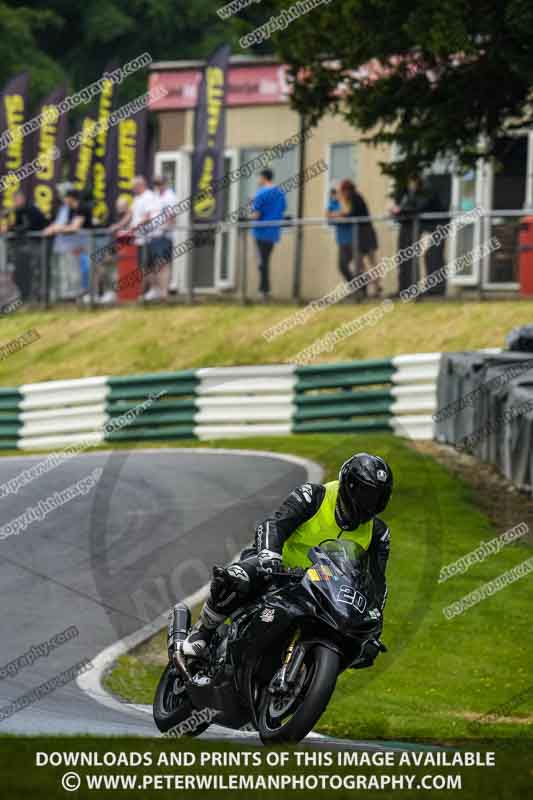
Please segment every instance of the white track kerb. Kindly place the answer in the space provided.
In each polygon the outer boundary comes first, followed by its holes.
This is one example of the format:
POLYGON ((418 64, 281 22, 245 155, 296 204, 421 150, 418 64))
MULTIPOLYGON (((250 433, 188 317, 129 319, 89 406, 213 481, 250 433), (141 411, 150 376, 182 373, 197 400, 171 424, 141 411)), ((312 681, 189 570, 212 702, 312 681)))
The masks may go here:
MULTIPOLYGON (((121 655, 123 655, 153 636, 166 626, 169 610, 167 610, 135 632, 109 646, 91 659, 93 669, 77 677, 76 682, 80 689, 98 703, 120 712, 138 716, 139 711, 151 713, 151 707, 122 703, 106 691, 102 683, 103 677, 121 655)), ((251 457, 275 459, 288 462, 304 468, 307 473, 307 479, 311 482, 322 482, 323 470, 321 466, 310 460, 291 455, 264 451, 244 450, 231 450, 202 448, 194 451, 195 455, 239 455, 251 457)), ((193 594, 182 601, 191 608, 203 602, 209 593, 209 583, 200 588, 193 594)), ((170 452, 190 454, 190 449, 173 448, 170 452)))
POLYGON ((388 431, 414 439, 433 439, 433 413, 436 408, 436 387, 441 357, 440 353, 421 353, 372 360, 300 366, 290 364, 212 368, 174 372, 55 381, 0 389, 0 403, 3 413, 0 429, 0 449, 34 450, 59 448, 82 444, 88 447, 108 441, 141 441, 194 439, 207 440, 227 437, 272 436, 305 433, 352 433, 374 431, 388 431))

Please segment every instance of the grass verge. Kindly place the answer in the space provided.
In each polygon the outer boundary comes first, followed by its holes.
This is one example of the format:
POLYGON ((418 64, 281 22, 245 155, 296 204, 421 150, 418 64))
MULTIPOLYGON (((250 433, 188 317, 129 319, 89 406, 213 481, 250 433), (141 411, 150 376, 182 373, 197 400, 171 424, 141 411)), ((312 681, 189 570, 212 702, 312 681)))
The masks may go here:
MULTIPOLYGON (((392 548, 388 571, 389 597, 385 615, 384 639, 390 652, 380 656, 372 670, 346 672, 339 680, 335 695, 316 730, 340 737, 390 739, 428 739, 448 742, 470 738, 526 737, 533 721, 533 692, 530 675, 533 652, 529 614, 531 579, 527 576, 487 598, 458 617, 447 621, 442 609, 531 556, 531 549, 519 542, 506 546, 500 553, 470 567, 466 573, 439 584, 440 569, 503 531, 496 531, 477 505, 475 496, 464 481, 407 442, 384 433, 366 436, 310 435, 215 442, 204 445, 258 449, 292 453, 315 460, 324 466, 327 480, 335 477, 339 464, 352 453, 363 449, 380 454, 390 462, 395 476, 395 493, 385 516, 392 530, 392 548), (472 722, 510 700, 510 708, 472 727, 472 722)), ((130 701, 150 704, 165 658, 165 635, 161 635, 120 660, 106 679, 107 688, 130 701)))
MULTIPOLYGON (((244 307, 226 304, 183 306, 168 308, 124 308, 104 311, 52 310, 45 313, 19 312, 2 319, 2 346, 34 328, 41 338, 19 351, 0 361, 0 386, 14 386, 29 382, 94 376, 103 374, 120 375, 211 366, 278 363, 289 359, 316 340, 343 324, 367 314, 375 304, 358 305, 342 303, 315 314, 306 323, 269 342, 262 335, 267 328, 296 313, 299 309, 286 305, 244 307)), ((383 357, 423 351, 461 350, 503 346, 505 336, 513 326, 531 322, 533 301, 475 302, 395 303, 394 310, 386 315, 386 323, 377 327, 370 325, 339 342, 333 351, 323 353, 317 361, 333 361, 383 357)))

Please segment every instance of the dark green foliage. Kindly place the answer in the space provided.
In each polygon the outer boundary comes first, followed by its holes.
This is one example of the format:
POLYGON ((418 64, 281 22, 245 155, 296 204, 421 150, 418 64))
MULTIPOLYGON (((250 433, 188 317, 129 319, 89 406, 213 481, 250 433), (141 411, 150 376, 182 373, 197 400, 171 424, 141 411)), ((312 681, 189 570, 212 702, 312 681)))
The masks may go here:
MULTIPOLYGON (((471 165, 480 152, 491 153, 506 124, 524 125, 533 122, 533 111, 527 104, 533 82, 533 5, 530 0, 421 0, 417 2, 402 0, 333 0, 329 4, 316 7, 262 45, 261 50, 274 45, 281 58, 290 65, 296 82, 294 104, 315 122, 327 111, 339 111, 356 127, 363 130, 373 143, 396 141, 405 156, 405 160, 387 169, 400 175, 431 164, 435 157, 450 154, 457 156, 464 165, 471 165), (399 60, 388 73, 372 81, 358 81, 353 72, 375 58, 384 65, 399 56, 399 60), (347 92, 342 103, 334 91, 342 80, 346 81, 347 92)), ((249 30, 268 19, 290 5, 284 0, 272 0, 253 7, 249 30)))
MULTIPOLYGON (((218 0, 195 0, 189 3, 182 0, 30 0, 22 2, 0 0, 0 86, 22 69, 29 69, 31 78, 31 97, 34 104, 63 80, 73 90, 77 90, 99 78, 108 63, 114 60, 121 65, 145 52, 150 53, 154 61, 199 58, 208 55, 220 42, 231 40, 232 28, 217 16, 216 11, 223 3, 218 0)), ((146 91, 146 68, 130 76, 118 89, 118 101, 124 102, 146 91)), ((82 106, 79 113, 86 113, 88 108, 82 106)))

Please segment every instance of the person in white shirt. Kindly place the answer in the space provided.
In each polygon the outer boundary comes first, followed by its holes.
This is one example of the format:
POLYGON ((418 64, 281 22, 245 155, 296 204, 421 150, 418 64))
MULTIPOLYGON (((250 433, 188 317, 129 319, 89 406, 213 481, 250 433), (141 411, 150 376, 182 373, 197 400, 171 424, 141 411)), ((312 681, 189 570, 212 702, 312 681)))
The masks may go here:
POLYGON ((131 214, 130 229, 135 235, 134 242, 138 248, 138 266, 145 275, 150 267, 149 244, 151 236, 151 228, 150 224, 145 232, 142 227, 153 219, 158 213, 159 207, 155 193, 149 189, 145 178, 139 175, 134 178, 132 184, 132 189, 134 196, 131 207, 131 214))
POLYGON ((157 175, 154 179, 154 186, 157 209, 156 219, 149 235, 149 273, 148 277, 152 286, 145 296, 144 300, 158 300, 167 301, 171 271, 173 244, 173 233, 176 216, 172 213, 177 201, 175 193, 168 186, 166 179, 157 175))

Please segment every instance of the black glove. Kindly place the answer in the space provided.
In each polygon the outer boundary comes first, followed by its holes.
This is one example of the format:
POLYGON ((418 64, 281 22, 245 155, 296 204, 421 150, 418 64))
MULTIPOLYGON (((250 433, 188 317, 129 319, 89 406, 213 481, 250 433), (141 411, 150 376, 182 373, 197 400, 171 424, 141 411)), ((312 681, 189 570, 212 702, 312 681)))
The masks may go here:
POLYGON ((267 573, 271 573, 279 571, 281 566, 282 561, 281 554, 267 549, 262 549, 258 555, 258 568, 260 572, 267 573))

